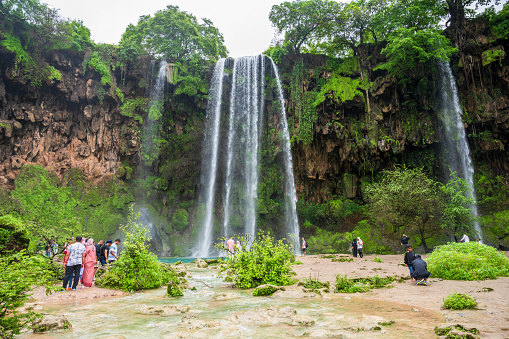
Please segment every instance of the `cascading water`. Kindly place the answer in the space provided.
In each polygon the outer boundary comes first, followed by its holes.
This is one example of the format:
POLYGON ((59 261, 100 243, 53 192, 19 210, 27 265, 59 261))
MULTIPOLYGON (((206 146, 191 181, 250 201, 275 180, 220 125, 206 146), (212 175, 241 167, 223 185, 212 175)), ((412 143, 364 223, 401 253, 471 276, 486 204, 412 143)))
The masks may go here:
POLYGON ((440 98, 440 109, 446 132, 443 143, 445 150, 446 165, 451 172, 456 172, 457 176, 465 180, 469 186, 468 197, 473 199, 473 203, 470 207, 471 212, 476 221, 474 225, 478 236, 482 237, 482 231, 476 217, 478 216, 473 176, 474 174, 474 169, 470 152, 462 119, 462 111, 459 104, 459 100, 455 80, 448 62, 438 62, 441 85, 440 98))
POLYGON ((217 171, 219 138, 221 111, 221 98, 223 90, 223 79, 225 60, 224 58, 217 62, 213 76, 210 93, 210 99, 207 106, 207 124, 205 133, 204 144, 202 159, 202 165, 201 182, 203 195, 202 199, 205 203, 205 212, 203 232, 198 244, 198 255, 203 257, 208 255, 211 251, 213 223, 213 213, 215 190, 217 171))
MULTIPOLYGON (((225 74, 225 60, 221 59, 216 66, 211 85, 211 98, 207 107, 207 117, 202 164, 202 178, 201 199, 205 207, 201 234, 195 254, 203 257, 211 254, 212 237, 214 226, 213 212, 216 201, 216 183, 219 179, 218 170, 220 163, 224 165, 222 193, 223 216, 221 235, 230 236, 232 231, 242 229, 245 234, 252 235, 256 234, 258 193, 260 170, 260 158, 264 121, 266 84, 265 83, 266 56, 260 55, 234 59, 231 77, 228 125, 227 134, 223 141, 226 145, 222 160, 219 150, 223 150, 221 139, 221 122, 222 102, 225 74)), ((284 164, 286 217, 286 233, 294 235, 293 241, 296 251, 299 246, 298 238, 299 230, 296 208, 296 197, 290 145, 290 139, 286 117, 283 94, 276 65, 271 59, 270 67, 276 80, 279 110, 279 116, 284 164)))

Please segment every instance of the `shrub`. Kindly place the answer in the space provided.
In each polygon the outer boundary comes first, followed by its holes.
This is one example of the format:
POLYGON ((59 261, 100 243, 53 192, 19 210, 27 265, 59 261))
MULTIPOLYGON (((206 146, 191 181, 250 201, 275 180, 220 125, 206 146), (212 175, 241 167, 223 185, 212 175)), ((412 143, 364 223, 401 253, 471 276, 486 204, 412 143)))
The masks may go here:
POLYGON ((148 251, 148 246, 144 243, 150 241, 150 232, 142 226, 141 223, 137 222, 141 214, 134 212, 133 205, 130 205, 127 224, 121 227, 125 236, 124 249, 120 257, 109 270, 96 280, 97 285, 131 292, 140 290, 157 288, 167 283, 171 280, 179 282, 175 272, 170 266, 162 263, 157 260, 157 256, 148 251))
POLYGON ((376 257, 372 260, 375 262, 379 263, 383 263, 383 260, 381 258, 377 257, 376 257))
POLYGON ((352 279, 347 277, 349 276, 340 274, 336 276, 336 282, 335 293, 349 293, 366 292, 374 288, 382 288, 390 284, 395 281, 396 277, 387 277, 383 278, 377 275, 367 278, 358 278, 352 279))
POLYGON ((477 303, 475 298, 465 294, 455 292, 442 300, 444 301, 443 308, 452 310, 473 309, 477 307, 477 303))
POLYGON ((428 269, 434 277, 439 278, 453 280, 477 280, 494 279, 500 276, 509 276, 509 259, 504 255, 498 252, 495 248, 475 242, 467 243, 449 243, 445 245, 437 247, 433 252, 426 260, 428 264, 428 269))
MULTIPOLYGON (((234 282, 238 288, 243 289, 251 288, 264 284, 271 284, 279 286, 293 284, 291 264, 294 260, 293 248, 291 244, 284 243, 284 239, 276 242, 273 237, 260 231, 257 236, 252 242, 242 238, 241 243, 242 251, 239 251, 233 256, 226 261, 226 266, 222 269, 227 271, 226 280, 234 282)), ((214 245, 216 249, 222 251, 226 251, 226 240, 224 237, 221 242, 214 245)))
POLYGON ((30 308, 25 312, 18 311, 30 296, 30 292, 36 286, 45 286, 48 292, 54 289, 49 287, 54 281, 55 276, 50 268, 50 261, 40 255, 30 256, 26 255, 25 251, 21 251, 11 255, 0 257, 0 338, 13 338, 14 335, 20 334, 22 329, 41 316, 30 308))

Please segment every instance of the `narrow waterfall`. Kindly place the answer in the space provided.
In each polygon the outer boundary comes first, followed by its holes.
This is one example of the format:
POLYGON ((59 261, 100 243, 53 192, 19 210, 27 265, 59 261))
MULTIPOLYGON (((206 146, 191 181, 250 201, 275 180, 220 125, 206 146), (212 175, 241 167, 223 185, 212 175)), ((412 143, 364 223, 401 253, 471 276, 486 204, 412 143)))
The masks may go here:
MULTIPOLYGON (((478 216, 473 176, 474 176, 474 169, 470 151, 462 119, 462 111, 459 103, 459 99, 455 79, 448 62, 439 62, 439 70, 441 90, 440 93, 440 109, 444 123, 446 134, 444 137, 444 153, 446 160, 446 164, 452 172, 456 172, 458 177, 463 178, 467 183, 470 189, 468 192, 468 197, 473 198, 474 202, 470 207, 471 212, 474 217, 478 216)), ((475 225, 477 236, 482 237, 482 230, 476 218, 475 225)))
POLYGON ((195 255, 203 257, 212 254, 213 234, 219 234, 218 229, 214 230, 214 207, 217 206, 217 212, 222 210, 222 215, 215 215, 222 220, 222 228, 219 233, 224 236, 231 236, 235 233, 242 232, 248 235, 255 235, 257 230, 258 198, 263 132, 269 122, 263 115, 267 114, 265 102, 267 93, 272 93, 265 80, 267 67, 269 67, 277 85, 277 103, 274 103, 278 111, 273 114, 277 121, 277 128, 280 132, 283 168, 286 213, 285 233, 293 236, 293 243, 296 251, 299 247, 299 229, 296 208, 296 197, 289 134, 284 103, 283 93, 276 65, 270 59, 270 66, 265 63, 267 56, 259 55, 233 59, 231 76, 225 72, 225 60, 221 59, 216 66, 211 85, 211 95, 207 108, 206 127, 202 163, 201 199, 204 206, 202 228, 195 255), (223 92, 226 85, 222 84, 227 77, 229 86, 229 103, 224 102, 224 110, 221 103, 225 96, 223 92), (229 115, 223 119, 228 126, 221 129, 221 114, 229 115), (215 199, 223 199, 219 203, 215 199))
POLYGON ((212 80, 210 92, 210 99, 207 105, 207 120, 202 157, 202 161, 201 184, 203 197, 201 198, 205 205, 205 215, 203 223, 203 233, 199 240, 197 256, 206 257, 212 251, 212 233, 214 222, 213 215, 218 159, 219 137, 221 117, 221 100, 223 89, 223 79, 225 60, 224 58, 218 61, 215 68, 212 80))
MULTIPOLYGON (((161 117, 163 112, 164 92, 165 84, 166 80, 167 64, 166 60, 161 60, 155 81, 150 91, 150 98, 148 120, 147 118, 143 125, 143 134, 141 146, 141 151, 144 162, 149 167, 158 156, 159 154, 159 147, 154 141, 159 132, 159 123, 157 122, 161 117)), ((143 176, 150 175, 147 173, 139 173, 143 176)))
POLYGON ((296 206, 297 201, 295 185, 295 181, 293 173, 293 163, 292 159, 290 138, 286 116, 283 92, 277 67, 272 59, 271 60, 272 68, 277 80, 279 102, 280 108, 280 114, 283 131, 283 135, 284 141, 283 146, 284 160, 286 176, 286 194, 287 198, 285 202, 286 206, 286 221, 287 233, 294 235, 292 240, 295 253, 299 253, 300 244, 299 233, 300 233, 296 206))

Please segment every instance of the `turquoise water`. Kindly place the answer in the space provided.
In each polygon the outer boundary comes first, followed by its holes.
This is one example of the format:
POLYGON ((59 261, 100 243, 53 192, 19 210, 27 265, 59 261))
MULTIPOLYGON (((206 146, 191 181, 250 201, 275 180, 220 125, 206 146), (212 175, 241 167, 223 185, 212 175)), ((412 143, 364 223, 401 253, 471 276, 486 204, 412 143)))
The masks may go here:
MULTIPOLYGON (((183 263, 190 263, 197 259, 198 258, 192 257, 171 257, 169 258, 158 258, 158 260, 164 263, 174 263, 180 261, 183 263)), ((204 258, 200 258, 204 260, 209 259, 221 259, 221 257, 208 257, 204 258)))

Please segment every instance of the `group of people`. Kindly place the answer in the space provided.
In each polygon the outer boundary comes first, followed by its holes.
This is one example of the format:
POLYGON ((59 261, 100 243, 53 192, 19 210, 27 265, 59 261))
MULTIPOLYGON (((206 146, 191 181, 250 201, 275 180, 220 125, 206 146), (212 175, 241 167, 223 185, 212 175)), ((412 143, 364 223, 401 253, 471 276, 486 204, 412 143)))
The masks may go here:
POLYGON ((419 254, 415 254, 412 247, 409 243, 409 237, 403 233, 400 244, 404 247, 405 251, 404 260, 405 265, 409 268, 410 276, 412 278, 412 282, 414 282, 418 285, 422 285, 426 286, 430 273, 427 269, 427 265, 425 261, 421 257, 419 254))
POLYGON ((359 236, 352 241, 351 246, 353 257, 357 257, 358 254, 360 258, 363 258, 363 242, 359 236))
POLYGON ((87 239, 77 236, 65 245, 64 252, 64 260, 65 274, 63 284, 64 290, 76 290, 79 281, 84 289, 92 286, 95 274, 99 266, 99 262, 104 266, 118 260, 118 244, 122 241, 116 238, 115 242, 109 240, 105 243, 103 239, 96 244, 93 239, 87 239))
POLYGON ((242 248, 239 240, 235 241, 231 236, 227 241, 227 246, 229 255, 231 256, 238 252, 242 250, 242 248))
POLYGON ((43 255, 47 256, 49 258, 53 258, 51 257, 58 254, 58 245, 54 239, 52 238, 49 239, 43 238, 42 242, 44 245, 44 247, 39 247, 39 250, 43 250, 43 255))

